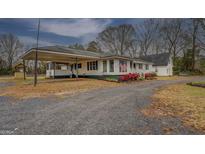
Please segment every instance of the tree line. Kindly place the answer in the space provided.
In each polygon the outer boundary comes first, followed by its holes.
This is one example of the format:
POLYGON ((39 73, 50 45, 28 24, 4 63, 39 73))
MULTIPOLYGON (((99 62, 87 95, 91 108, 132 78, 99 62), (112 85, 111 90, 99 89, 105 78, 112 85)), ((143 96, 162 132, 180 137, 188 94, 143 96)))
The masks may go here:
POLYGON ((205 19, 177 19, 146 19, 141 23, 133 25, 134 24, 125 24, 117 26, 110 26, 108 27, 100 33, 98 35, 95 41, 94 40, 95 44, 89 44, 92 50, 92 46, 97 45, 104 51, 108 51, 112 52, 117 55, 126 55, 132 57, 137 57, 168 52, 172 55, 174 65, 174 69, 176 72, 185 71, 196 71, 196 64, 198 56, 204 54, 205 44, 205 19))
MULTIPOLYGON (((205 47, 205 19, 190 19, 146 19, 139 23, 133 24, 125 24, 114 26, 109 26, 97 35, 96 39, 90 42, 86 46, 78 43, 67 46, 74 49, 93 51, 91 52, 105 52, 109 51, 117 55, 124 55, 132 57, 137 57, 144 56, 152 54, 157 54, 167 52, 171 54, 173 58, 174 66, 175 71, 194 71, 196 68, 197 56, 204 53, 205 47)), ((18 37, 12 34, 4 34, 0 36, 0 69, 12 70, 12 65, 19 52, 22 52, 23 48, 23 44, 19 41, 18 37)))

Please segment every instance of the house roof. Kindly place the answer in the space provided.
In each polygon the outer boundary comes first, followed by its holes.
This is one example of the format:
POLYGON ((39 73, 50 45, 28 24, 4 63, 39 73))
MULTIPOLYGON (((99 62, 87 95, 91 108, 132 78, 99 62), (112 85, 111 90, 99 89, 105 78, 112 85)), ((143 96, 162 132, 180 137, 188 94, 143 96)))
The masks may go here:
MULTIPOLYGON (((67 61, 69 57, 71 61, 72 59, 72 57, 85 58, 111 58, 128 59, 133 60, 144 63, 152 63, 152 62, 137 58, 133 58, 126 56, 122 55, 124 56, 116 55, 115 53, 107 52, 96 52, 83 50, 73 49, 67 47, 61 46, 47 46, 43 47, 39 47, 38 50, 38 58, 39 60, 50 61, 54 60, 60 62, 67 61)), ((29 50, 20 57, 21 58, 26 60, 30 60, 34 59, 35 55, 36 48, 32 48, 29 50)))
POLYGON ((154 63, 153 67, 154 66, 164 66, 168 65, 169 61, 170 55, 169 53, 160 53, 162 54, 149 55, 145 56, 141 56, 140 59, 154 63))

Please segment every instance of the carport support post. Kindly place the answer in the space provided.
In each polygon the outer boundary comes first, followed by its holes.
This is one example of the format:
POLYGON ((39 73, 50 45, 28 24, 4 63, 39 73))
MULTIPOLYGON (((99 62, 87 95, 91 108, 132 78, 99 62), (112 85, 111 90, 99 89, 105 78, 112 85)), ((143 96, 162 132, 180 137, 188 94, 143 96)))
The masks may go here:
POLYGON ((78 78, 78 65, 77 56, 76 59, 76 78, 78 78))
POLYGON ((26 70, 25 65, 25 60, 23 58, 23 69, 24 81, 26 78, 26 74, 24 73, 26 72, 25 68, 26 70))

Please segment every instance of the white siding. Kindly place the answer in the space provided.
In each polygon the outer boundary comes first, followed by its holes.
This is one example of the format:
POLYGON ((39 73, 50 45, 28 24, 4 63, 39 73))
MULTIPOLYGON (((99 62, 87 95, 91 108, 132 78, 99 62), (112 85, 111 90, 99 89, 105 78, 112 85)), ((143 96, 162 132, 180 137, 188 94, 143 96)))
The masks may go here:
POLYGON ((172 76, 173 74, 173 64, 172 59, 170 56, 170 60, 167 66, 153 66, 155 72, 157 69, 157 72, 156 72, 158 76, 172 76))
MULTIPOLYGON (((78 75, 86 76, 93 75, 121 75, 131 73, 138 73, 143 74, 149 72, 154 72, 154 70, 152 66, 152 64, 148 63, 141 62, 135 61, 132 64, 132 68, 131 70, 130 64, 130 60, 126 60, 127 62, 127 72, 120 72, 119 67, 119 59, 107 59, 107 72, 103 72, 103 61, 105 60, 98 60, 98 70, 87 70, 87 62, 97 61, 95 60, 78 61, 78 64, 81 64, 82 67, 78 69, 78 75), (114 72, 110 72, 110 60, 114 60, 114 72), (139 69, 139 63, 142 63, 143 67, 142 69, 139 69), (146 64, 150 65, 149 66, 149 68, 147 71, 145 65, 146 64), (136 67, 134 70, 134 63, 136 63, 136 67)), ((71 70, 69 66, 69 70, 55 70, 55 74, 56 76, 65 75, 69 75, 71 74, 71 70)), ((52 77, 54 74, 54 70, 47 70, 46 75, 48 77, 52 77)), ((77 72, 76 70, 73 70, 73 73, 76 74, 77 72)))
MULTIPOLYGON (((55 76, 67 76, 71 75, 71 71, 69 70, 55 70, 55 76)), ((54 70, 53 69, 51 70, 46 70, 46 77, 49 78, 54 76, 54 70)))

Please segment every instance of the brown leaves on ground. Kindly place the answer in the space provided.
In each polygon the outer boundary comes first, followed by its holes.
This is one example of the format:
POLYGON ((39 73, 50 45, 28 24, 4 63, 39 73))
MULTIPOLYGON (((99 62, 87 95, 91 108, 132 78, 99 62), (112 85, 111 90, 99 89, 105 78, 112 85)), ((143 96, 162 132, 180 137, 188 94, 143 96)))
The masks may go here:
MULTIPOLYGON (((153 103, 147 108, 142 110, 142 111, 144 115, 153 117, 166 116, 180 117, 185 125, 193 127, 201 131, 205 132, 205 89, 203 88, 197 87, 193 87, 188 85, 182 84, 178 85, 173 85, 165 87, 166 88, 159 89, 153 97, 153 103)), ((166 129, 165 132, 167 131, 166 129)))
POLYGON ((188 80, 197 76, 159 76, 155 78, 157 78, 157 80, 188 80))
POLYGON ((168 135, 172 134, 172 132, 177 128, 165 127, 162 129, 164 134, 168 135))
POLYGON ((119 83, 103 81, 102 80, 90 79, 79 79, 81 78, 77 79, 57 80, 56 81, 44 82, 40 83, 35 87, 31 84, 17 84, 14 86, 7 87, 2 89, 0 89, 0 96, 12 96, 16 98, 21 98, 21 99, 45 96, 52 95, 56 95, 58 96, 66 94, 74 94, 78 92, 88 91, 89 90, 103 88, 110 87, 114 87, 119 85, 119 83))

